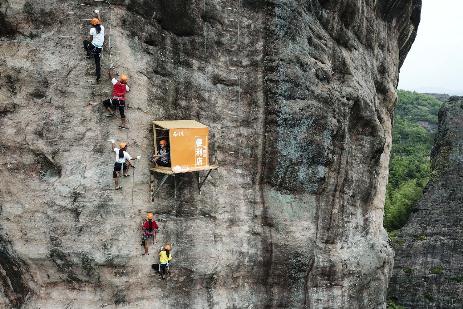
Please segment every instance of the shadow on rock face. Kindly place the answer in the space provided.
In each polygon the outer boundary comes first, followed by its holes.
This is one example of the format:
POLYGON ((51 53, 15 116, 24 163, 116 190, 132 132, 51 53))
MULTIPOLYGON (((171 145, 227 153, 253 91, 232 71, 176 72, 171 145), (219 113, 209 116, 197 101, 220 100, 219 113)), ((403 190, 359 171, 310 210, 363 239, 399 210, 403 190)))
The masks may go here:
POLYGON ((127 302, 125 291, 121 289, 120 289, 116 291, 113 298, 114 298, 114 303, 115 305, 119 305, 126 304, 127 302))
POLYGON ((62 168, 46 155, 40 153, 36 153, 37 163, 40 167, 40 174, 42 178, 49 177, 61 177, 61 174, 62 168))
POLYGON ((26 1, 23 6, 23 13, 27 15, 28 20, 36 26, 51 26, 55 23, 57 14, 53 10, 48 10, 44 7, 37 7, 41 5, 31 1, 26 1))
POLYGON ((256 10, 260 10, 265 8, 267 4, 266 3, 264 0, 242 0, 242 3, 243 7, 252 9, 256 10))
POLYGON ((21 307, 30 291, 22 272, 25 268, 22 262, 12 251, 11 246, 7 240, 0 235, 0 289, 8 300, 13 308, 17 308, 21 307))
POLYGON ((0 13, 0 37, 11 37, 15 35, 16 34, 16 30, 14 26, 6 19, 5 15, 1 12, 0 13))
POLYGON ((199 13, 195 5, 195 1, 191 0, 160 0, 158 5, 160 15, 158 19, 162 27, 166 30, 174 33, 179 36, 191 36, 197 34, 200 29, 198 14, 199 13))
POLYGON ((202 29, 200 22, 200 9, 195 0, 161 0, 151 1, 147 0, 139 1, 131 0, 127 7, 127 9, 148 19, 155 18, 164 30, 171 32, 178 36, 192 36, 201 33, 202 29))

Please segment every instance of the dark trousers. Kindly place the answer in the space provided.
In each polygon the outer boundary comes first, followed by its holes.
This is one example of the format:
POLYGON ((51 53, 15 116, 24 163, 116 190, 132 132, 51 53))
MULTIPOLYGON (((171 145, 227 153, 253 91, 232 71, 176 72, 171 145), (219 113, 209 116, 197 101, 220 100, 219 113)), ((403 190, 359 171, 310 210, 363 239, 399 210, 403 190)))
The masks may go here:
POLYGON ((110 108, 115 111, 117 107, 119 110, 121 118, 125 118, 124 107, 125 109, 125 101, 123 100, 108 99, 103 101, 103 105, 107 108, 110 108))
POLYGON ((162 162, 161 159, 157 159, 159 160, 156 160, 156 164, 163 167, 168 167, 172 166, 170 164, 170 162, 162 162))
POLYGON ((164 278, 166 275, 169 267, 168 264, 160 264, 159 267, 159 271, 162 277, 164 278))
MULTIPOLYGON (((115 162, 113 172, 113 178, 117 178, 118 176, 117 172, 121 173, 123 171, 125 173, 126 173, 128 169, 128 165, 125 163, 119 163, 115 162)), ((121 176, 120 174, 119 177, 121 176)))
POLYGON ((101 62, 100 64, 101 57, 101 53, 102 49, 98 48, 91 44, 91 42, 87 40, 83 41, 84 48, 87 52, 87 56, 89 56, 93 55, 94 59, 95 59, 96 73, 97 80, 99 80, 101 76, 101 62))

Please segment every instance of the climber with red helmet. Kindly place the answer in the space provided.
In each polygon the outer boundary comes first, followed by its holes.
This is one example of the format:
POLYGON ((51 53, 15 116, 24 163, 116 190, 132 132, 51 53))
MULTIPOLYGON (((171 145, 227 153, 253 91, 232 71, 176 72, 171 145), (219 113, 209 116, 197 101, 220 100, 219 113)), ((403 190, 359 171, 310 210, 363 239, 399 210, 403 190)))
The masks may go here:
POLYGON ((142 227, 143 233, 142 240, 142 244, 144 247, 144 253, 141 255, 149 255, 148 250, 147 240, 151 238, 154 244, 154 240, 155 241, 158 229, 158 226, 154 219, 154 217, 153 213, 149 212, 146 219, 143 223, 142 227))
POLYGON ((91 58, 93 56, 95 60, 96 72, 96 80, 97 84, 100 80, 101 74, 101 63, 100 65, 101 53, 104 42, 104 27, 101 23, 101 19, 98 10, 95 10, 96 15, 97 13, 98 18, 92 18, 90 21, 91 26, 89 34, 90 34, 89 40, 84 40, 83 42, 84 48, 87 53, 87 58, 91 58))
POLYGON ((125 95, 130 89, 128 85, 127 86, 128 79, 127 75, 121 74, 118 81, 114 76, 114 73, 112 68, 108 71, 110 79, 113 85, 113 89, 111 99, 106 99, 108 100, 103 101, 103 104, 109 112, 108 116, 113 116, 115 111, 118 107, 121 118, 121 124, 118 128, 129 129, 126 125, 126 117, 124 111, 126 105, 124 100, 126 100, 125 95))

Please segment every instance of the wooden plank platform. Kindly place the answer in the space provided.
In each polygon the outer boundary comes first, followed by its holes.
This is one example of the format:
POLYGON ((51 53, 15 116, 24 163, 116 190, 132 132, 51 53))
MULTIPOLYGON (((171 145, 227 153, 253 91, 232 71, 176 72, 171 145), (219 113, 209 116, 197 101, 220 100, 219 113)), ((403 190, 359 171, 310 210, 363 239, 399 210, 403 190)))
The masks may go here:
POLYGON ((162 167, 158 166, 160 167, 155 167, 150 169, 150 171, 159 173, 166 174, 170 175, 175 174, 170 167, 162 167))
POLYGON ((184 173, 188 173, 200 171, 206 171, 218 169, 219 165, 208 165, 210 166, 196 167, 190 167, 187 169, 177 171, 179 172, 174 172, 172 168, 170 167, 160 167, 162 166, 155 167, 150 169, 150 171, 169 175, 179 174, 184 173))

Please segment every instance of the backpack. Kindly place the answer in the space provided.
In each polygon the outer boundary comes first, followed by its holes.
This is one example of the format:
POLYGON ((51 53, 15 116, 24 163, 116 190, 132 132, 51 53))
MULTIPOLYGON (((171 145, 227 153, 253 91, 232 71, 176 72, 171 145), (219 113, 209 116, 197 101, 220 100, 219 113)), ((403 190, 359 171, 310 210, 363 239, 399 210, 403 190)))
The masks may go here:
POLYGON ((117 98, 119 100, 125 100, 125 93, 127 92, 126 87, 126 85, 118 81, 113 87, 113 92, 112 94, 113 98, 117 98))

